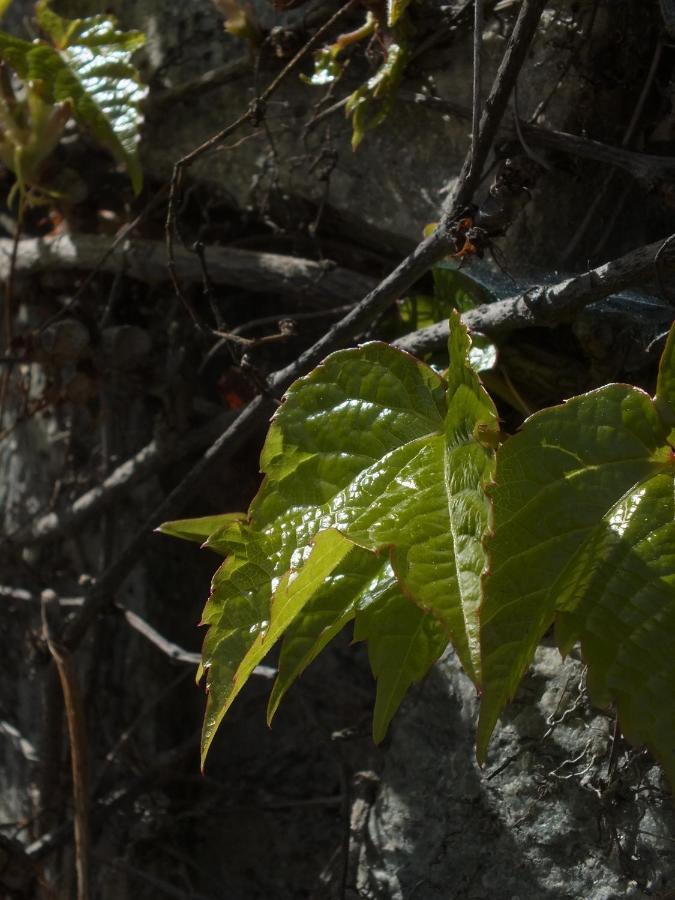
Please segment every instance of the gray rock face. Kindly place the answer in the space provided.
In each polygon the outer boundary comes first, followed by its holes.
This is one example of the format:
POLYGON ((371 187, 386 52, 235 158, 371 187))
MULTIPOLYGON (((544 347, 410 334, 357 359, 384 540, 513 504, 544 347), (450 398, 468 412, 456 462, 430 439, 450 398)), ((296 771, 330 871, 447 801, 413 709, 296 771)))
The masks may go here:
MULTIPOLYGON (((370 132, 356 152, 351 151, 351 126, 341 107, 329 115, 324 111, 337 100, 344 99, 373 72, 355 63, 326 98, 323 89, 308 87, 293 73, 268 105, 265 129, 244 128, 195 164, 189 175, 235 206, 261 211, 280 226, 314 221, 318 205, 350 239, 378 240, 398 251, 419 240, 425 226, 436 219, 469 147, 470 120, 399 100, 384 125, 370 132)), ((254 77, 253 65, 246 65, 246 46, 223 31, 222 18, 209 0, 193 0, 188 4, 168 4, 162 0, 118 0, 114 7, 125 25, 141 28, 147 33, 146 76, 157 84, 176 90, 209 70, 217 71, 239 59, 245 66, 216 88, 202 87, 171 103, 149 105, 144 154, 145 171, 158 178, 169 178, 174 162, 234 120, 278 71, 278 64, 254 77)), ((572 2, 551 5, 542 18, 542 26, 519 82, 518 113, 526 120, 541 103, 546 107, 538 123, 579 132, 590 127, 595 138, 612 140, 606 127, 631 99, 634 85, 627 91, 629 73, 639 57, 639 33, 650 28, 636 3, 624 3, 610 13, 601 3, 594 25, 595 42, 566 67, 565 48, 576 30, 577 6, 572 2), (590 53, 611 53, 612 65, 595 84, 588 79, 590 53), (614 40, 620 30, 632 35, 629 41, 614 40)), ((562 250, 579 226, 580 212, 598 190, 597 170, 586 165, 564 173, 564 167, 544 175, 529 206, 504 244, 510 270, 558 268, 562 250)), ((450 31, 449 45, 423 55, 410 66, 405 91, 426 92, 471 108, 471 32, 466 26, 450 31)), ((516 7, 485 29, 483 49, 484 87, 486 94, 506 43, 507 28, 516 7)), ((297 12, 277 14, 266 0, 251 4, 263 26, 293 27, 303 18, 297 12)), ((326 20, 335 7, 314 2, 302 8, 317 24, 326 20)))
POLYGON ((409 700, 395 722, 379 795, 370 815, 368 838, 362 852, 359 885, 363 896, 391 900, 606 900, 660 896, 675 878, 675 817, 671 796, 658 768, 639 753, 617 746, 612 754, 613 720, 589 708, 583 686, 583 665, 571 657, 563 663, 555 647, 540 647, 527 680, 494 734, 487 766, 481 772, 473 755, 476 704, 475 691, 452 655, 447 655, 409 700))

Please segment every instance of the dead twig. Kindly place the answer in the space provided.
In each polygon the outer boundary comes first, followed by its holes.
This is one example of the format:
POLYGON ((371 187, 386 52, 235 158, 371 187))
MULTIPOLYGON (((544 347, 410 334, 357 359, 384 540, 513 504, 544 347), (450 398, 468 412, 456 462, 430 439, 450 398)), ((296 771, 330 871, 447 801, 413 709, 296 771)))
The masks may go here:
MULTIPOLYGON (((165 655, 173 660, 195 666, 199 665, 201 661, 201 654, 188 651, 164 637, 154 628, 137 614, 130 610, 119 607, 123 614, 125 619, 130 626, 156 647, 165 655)), ((276 677, 277 670, 269 666, 260 665, 254 668, 252 675, 268 679, 276 677)))
POLYGON ((478 138, 481 114, 482 66, 482 42, 484 23, 484 0, 474 0, 473 66, 472 126, 471 148, 472 152, 471 169, 476 168, 476 161, 474 155, 478 145, 478 138))
POLYGON ((496 75, 494 83, 483 109, 479 129, 478 140, 465 160, 454 191, 449 198, 447 207, 455 217, 470 202, 479 183, 485 163, 501 125, 508 102, 533 40, 546 0, 523 0, 519 13, 496 75))
MULTIPOLYGON (((125 264, 117 261, 117 268, 108 268, 108 261, 113 255, 117 249, 148 213, 158 205, 167 189, 168 185, 164 184, 132 220, 120 228, 112 241, 108 238, 102 238, 99 250, 99 256, 88 265, 82 268, 89 270, 87 276, 66 304, 59 311, 42 322, 40 326, 41 332, 74 307, 93 280, 99 271, 119 271, 125 264)), ((20 252, 26 248, 21 241, 20 252)), ((20 259, 23 265, 23 252, 20 259)), ((3 254, 0 249, 0 258, 3 254)), ((78 268, 75 266, 70 266, 70 268, 78 268)), ((64 269, 69 267, 65 264, 64 269)))
POLYGON ((159 473, 171 464, 204 448, 214 441, 233 420, 235 413, 227 410, 207 424, 195 429, 176 442, 165 445, 152 441, 115 469, 103 481, 76 499, 66 510, 44 514, 10 537, 11 544, 22 546, 50 542, 72 533, 93 516, 108 508, 122 497, 136 484, 159 473))
MULTIPOLYGON (((616 172, 610 171, 605 177, 601 186, 589 207, 580 226, 575 233, 564 250, 560 261, 564 263, 571 258, 573 254, 584 238, 591 224, 596 219, 598 210, 606 198, 615 176, 616 172)), ((652 59, 651 65, 629 123, 622 137, 621 148, 626 148, 632 139, 643 112, 645 104, 650 93, 663 50, 663 42, 659 37, 652 59)), ((593 256, 602 249, 615 220, 611 219, 592 251, 593 256)), ((618 204, 619 211, 627 195, 625 190, 623 195, 618 204)))
MULTIPOLYGON (((197 666, 201 660, 201 654, 188 651, 163 636, 151 625, 136 613, 118 604, 117 608, 121 611, 126 621, 131 627, 168 657, 175 661, 197 666)), ((22 602, 35 602, 37 596, 29 591, 0 585, 0 597, 5 597, 22 602)), ((52 591, 48 591, 44 593, 50 603, 57 602, 59 607, 81 607, 85 602, 86 597, 59 597, 52 591)), ((276 676, 277 670, 271 666, 259 665, 252 671, 255 676, 270 679, 276 676)), ((0 720, 0 734, 4 733, 14 740, 19 740, 20 736, 12 726, 0 720)), ((25 745, 25 756, 33 761, 38 761, 37 753, 28 742, 21 738, 21 742, 25 745)))
MULTIPOLYGON (((11 248, 7 270, 4 276, 5 288, 3 300, 4 312, 4 335, 5 353, 8 357, 11 353, 13 334, 13 302, 14 284, 20 239, 27 200, 22 192, 20 198, 17 219, 15 225, 14 236, 11 240, 11 248)), ((12 374, 12 368, 11 364, 0 374, 0 427, 3 422, 12 374)))
POLYGON ((174 165, 169 188, 169 198, 165 226, 165 236, 168 262, 167 266, 175 291, 195 325, 201 328, 200 321, 190 303, 183 293, 179 276, 175 262, 174 236, 176 231, 176 205, 184 173, 195 161, 220 144, 233 133, 246 124, 258 125, 264 117, 266 104, 288 76, 341 17, 355 4, 356 0, 349 0, 320 27, 273 80, 264 91, 253 100, 243 114, 183 157, 174 165))
POLYGON ((71 653, 61 640, 60 607, 57 595, 49 589, 41 594, 41 605, 44 636, 58 673, 63 695, 69 738, 71 762, 74 817, 75 858, 77 881, 77 900, 89 900, 89 860, 90 846, 89 823, 89 791, 87 741, 84 708, 76 667, 71 653))

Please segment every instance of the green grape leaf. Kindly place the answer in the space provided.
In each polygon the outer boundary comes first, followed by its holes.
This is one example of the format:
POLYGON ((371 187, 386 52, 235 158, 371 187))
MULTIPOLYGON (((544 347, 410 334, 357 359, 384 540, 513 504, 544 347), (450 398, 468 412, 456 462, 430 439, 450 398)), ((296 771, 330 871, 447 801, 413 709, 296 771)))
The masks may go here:
MULTIPOLYGON (((245 521, 245 515, 241 513, 222 514, 174 521, 164 523, 157 528, 157 532, 189 541, 205 544, 212 536, 216 537, 218 533, 234 524, 245 521)), ((215 541, 211 541, 208 546, 213 549, 215 541)))
POLYGON ((131 54, 144 45, 144 36, 139 32, 123 32, 118 30, 113 17, 102 15, 72 20, 63 19, 50 8, 48 0, 40 0, 36 7, 36 21, 52 43, 41 41, 31 43, 0 32, 0 56, 10 64, 24 81, 38 84, 43 101, 50 104, 71 103, 73 115, 79 124, 86 129, 126 167, 135 192, 141 189, 142 175, 138 154, 142 117, 140 105, 146 94, 146 88, 140 84, 138 72, 131 63, 131 54))
POLYGON ((391 579, 385 590, 381 591, 378 597, 357 610, 354 639, 367 641, 369 658, 373 673, 377 680, 377 691, 373 719, 373 739, 377 744, 384 738, 391 721, 410 685, 422 679, 434 661, 440 657, 448 643, 446 632, 434 617, 410 602, 401 592, 395 580, 391 579))
POLYGON ((393 108, 399 84, 410 56, 407 47, 401 44, 393 43, 388 47, 386 58, 378 70, 366 83, 355 90, 348 99, 345 108, 346 115, 352 118, 352 149, 356 150, 362 141, 366 132, 375 128, 385 120, 393 108))
POLYGON ((639 389, 624 385, 609 385, 529 417, 519 433, 498 450, 495 483, 491 491, 494 536, 487 541, 491 575, 485 579, 481 621, 483 692, 477 742, 479 758, 483 760, 491 732, 504 704, 512 698, 543 634, 555 621, 558 644, 565 653, 578 640, 589 667, 589 689, 598 704, 616 701, 620 723, 631 740, 648 745, 673 781, 675 774, 675 718, 672 701, 675 690, 675 656, 672 652, 672 636, 675 630, 675 584, 674 453, 667 440, 671 427, 661 414, 672 376, 672 334, 661 371, 656 402, 639 389))
POLYGON ((321 651, 355 616, 358 606, 373 602, 379 595, 381 591, 390 589, 391 581, 395 579, 387 558, 376 555, 353 544, 349 555, 333 575, 328 578, 303 609, 303 614, 290 625, 283 638, 278 665, 278 674, 272 690, 268 706, 268 724, 271 722, 285 693, 292 684, 321 651))
POLYGON ((355 616, 359 637, 366 638, 378 684, 374 730, 379 740, 409 684, 419 679, 451 639, 468 674, 479 680, 478 606, 485 555, 482 545, 489 510, 482 486, 492 478, 493 443, 485 437, 498 434, 496 411, 467 361, 470 342, 457 314, 452 321, 447 383, 429 367, 387 345, 375 343, 330 355, 314 372, 294 383, 274 419, 260 460, 266 477, 249 511, 249 524, 230 522, 207 541, 229 555, 216 575, 203 620, 210 626, 202 653, 209 691, 202 746, 204 756, 223 716, 255 666, 284 634, 279 675, 270 703, 270 717, 290 684, 333 635, 355 616), (386 603, 394 618, 384 629, 376 609, 386 603), (383 646, 402 654, 385 665, 383 646))
MULTIPOLYGON (((440 263, 433 267, 433 295, 419 294, 410 294, 397 302, 397 318, 388 328, 385 322, 383 329, 385 334, 391 341, 412 331, 427 327, 449 317, 454 309, 463 313, 481 303, 489 302, 491 298, 488 292, 479 284, 447 263, 440 263)), ((477 373, 494 368, 497 363, 497 348, 486 336, 474 332, 468 361, 477 373)), ((430 353, 421 357, 427 362, 440 369, 447 367, 447 358, 440 353, 430 353)))
MULTIPOLYGON (((492 299, 488 292, 476 281, 457 269, 454 264, 442 262, 433 267, 432 272, 434 287, 434 295, 441 308, 445 310, 448 316, 451 309, 457 309, 462 313, 488 302, 492 299)), ((440 320, 440 315, 435 321, 440 320)))

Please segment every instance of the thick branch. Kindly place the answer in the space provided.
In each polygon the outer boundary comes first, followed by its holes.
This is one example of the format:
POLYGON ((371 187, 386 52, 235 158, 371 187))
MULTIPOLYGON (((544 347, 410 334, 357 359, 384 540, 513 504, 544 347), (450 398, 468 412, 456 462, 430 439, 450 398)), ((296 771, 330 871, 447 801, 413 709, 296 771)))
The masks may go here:
MULTIPOLYGON (((283 255, 220 247, 210 247, 204 251, 210 279, 215 285, 226 285, 258 292, 270 292, 301 296, 319 296, 329 301, 343 303, 356 300, 373 287, 374 279, 337 266, 283 255)), ((169 281, 165 242, 146 240, 132 240, 124 253, 111 254, 101 261, 111 242, 107 236, 64 234, 56 237, 23 239, 19 243, 15 271, 32 273, 48 271, 80 270, 87 271, 94 268, 111 273, 123 272, 140 281, 152 284, 169 281)), ((202 283, 203 274, 197 254, 178 246, 174 252, 177 270, 185 282, 202 283)), ((9 271, 13 240, 0 238, 0 280, 5 280, 9 271)))
MULTIPOLYGON (((464 314, 463 319, 470 329, 498 338, 514 330, 530 327, 550 327, 573 320, 582 308, 623 290, 641 288, 654 283, 658 277, 675 273, 675 241, 669 244, 660 241, 640 248, 601 266, 552 285, 541 285, 530 288, 524 293, 488 304, 484 304, 464 314)), ((417 355, 444 347, 448 337, 448 322, 443 321, 405 336, 394 342, 394 346, 417 355)))

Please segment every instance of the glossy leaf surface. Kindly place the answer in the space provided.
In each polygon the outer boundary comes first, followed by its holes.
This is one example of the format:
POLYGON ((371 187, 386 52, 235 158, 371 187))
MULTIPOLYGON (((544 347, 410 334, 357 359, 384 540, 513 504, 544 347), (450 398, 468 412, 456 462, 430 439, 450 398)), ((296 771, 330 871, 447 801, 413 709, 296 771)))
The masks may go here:
MULTIPOLYGON (((171 536, 203 544, 212 536, 216 537, 220 532, 227 529, 234 524, 245 521, 245 515, 241 513, 228 513, 196 518, 171 521, 163 524, 156 529, 159 532, 171 536)), ((212 550, 217 541, 213 541, 208 545, 212 550)))
POLYGON ((502 445, 497 456, 496 483, 491 492, 494 511, 494 537, 488 542, 491 576, 485 579, 485 601, 481 612, 484 688, 478 738, 479 757, 484 757, 488 740, 501 709, 513 695, 541 637, 555 620, 558 643, 565 653, 578 640, 588 665, 590 693, 599 704, 616 702, 621 726, 632 741, 647 744, 675 781, 675 657, 671 640, 675 630, 674 452, 667 441, 672 427, 666 413, 674 397, 673 340, 672 333, 663 358, 656 400, 627 385, 610 385, 531 416, 519 434, 502 445))
POLYGON ((144 45, 144 36, 139 32, 123 32, 118 30, 112 17, 99 15, 83 19, 67 20, 55 13, 47 0, 41 0, 36 7, 36 21, 49 40, 31 43, 0 32, 0 56, 12 66, 23 81, 39 86, 39 93, 45 103, 53 105, 68 103, 76 120, 85 128, 126 167, 135 191, 140 191, 142 176, 138 155, 139 130, 142 119, 140 104, 146 93, 131 62, 132 53, 144 45))
MULTIPOLYGON (((210 626, 202 654, 209 692, 202 747, 205 753, 222 718, 251 672, 284 634, 278 678, 270 700, 270 718, 290 684, 335 634, 354 618, 356 639, 366 641, 378 684, 373 733, 380 740, 409 685, 421 678, 451 639, 470 677, 478 681, 480 664, 477 614, 481 573, 486 563, 482 542, 489 511, 482 487, 491 478, 493 451, 477 434, 498 432, 494 407, 467 361, 470 343, 457 315, 452 323, 448 382, 427 366, 387 345, 375 343, 331 355, 308 376, 293 384, 273 422, 261 457, 265 480, 249 511, 249 524, 230 520, 205 543, 228 555, 215 577, 203 621, 210 626)), ((203 523, 192 526, 182 522, 169 525, 169 530, 203 537, 203 523)))

